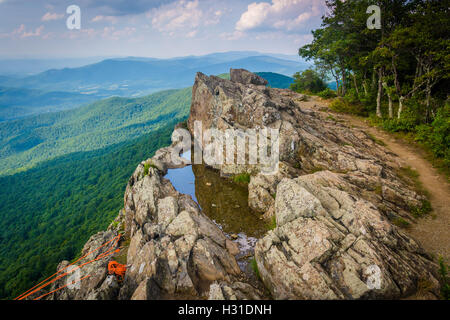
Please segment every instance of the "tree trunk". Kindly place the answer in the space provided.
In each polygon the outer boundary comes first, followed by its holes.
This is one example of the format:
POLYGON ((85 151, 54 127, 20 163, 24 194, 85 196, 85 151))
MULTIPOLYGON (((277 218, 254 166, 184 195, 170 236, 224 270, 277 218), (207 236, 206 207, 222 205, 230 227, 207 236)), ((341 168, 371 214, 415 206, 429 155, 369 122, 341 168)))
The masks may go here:
POLYGON ((346 74, 344 70, 342 73, 342 96, 345 96, 346 92, 346 74))
POLYGON ((404 96, 400 96, 399 101, 398 116, 397 114, 398 119, 400 119, 403 108, 403 102, 405 98, 404 96))
POLYGON ((358 98, 359 98, 359 91, 356 79, 356 75, 354 73, 352 74, 355 88, 358 98))
POLYGON ((372 74, 372 78, 371 87, 372 91, 375 87, 376 83, 376 76, 377 72, 376 68, 374 68, 372 74))
POLYGON ((389 118, 392 119, 393 117, 393 105, 391 93, 389 90, 388 86, 386 82, 383 82, 383 87, 385 90, 388 97, 388 110, 389 118))
POLYGON ((430 119, 430 106, 431 88, 430 81, 428 78, 427 82, 426 93, 426 123, 429 123, 430 119))
POLYGON ((381 67, 380 68, 378 72, 378 90, 376 103, 377 103, 376 109, 376 113, 377 117, 381 118, 382 117, 381 108, 381 102, 383 91, 382 81, 383 79, 383 71, 381 67))
POLYGON ((368 95, 367 83, 366 78, 363 82, 362 86, 363 86, 365 97, 369 96, 368 95))

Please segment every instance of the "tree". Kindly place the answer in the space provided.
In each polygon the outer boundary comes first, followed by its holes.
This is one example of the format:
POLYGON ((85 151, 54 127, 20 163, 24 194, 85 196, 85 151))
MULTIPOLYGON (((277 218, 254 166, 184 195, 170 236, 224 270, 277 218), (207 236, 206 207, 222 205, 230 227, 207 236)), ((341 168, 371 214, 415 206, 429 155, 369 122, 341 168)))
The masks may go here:
POLYGON ((397 117, 400 118, 404 107, 411 100, 421 100, 423 116, 429 123, 436 109, 431 102, 434 93, 445 99, 446 85, 450 75, 448 26, 450 21, 448 1, 428 0, 363 0, 357 1, 327 0, 328 13, 322 19, 322 27, 313 31, 313 41, 299 49, 299 55, 314 62, 319 69, 324 71, 335 79, 339 95, 344 96, 352 86, 358 99, 361 99, 360 87, 364 95, 365 103, 374 108, 376 115, 382 119, 382 106, 387 99, 389 114, 389 118, 393 117, 395 101, 398 101, 397 117), (374 4, 381 8, 381 29, 369 30, 366 25, 368 15, 366 11, 367 7, 374 4))
POLYGON ((319 73, 311 69, 307 69, 301 73, 298 72, 294 74, 294 83, 290 85, 291 90, 298 92, 317 93, 321 92, 327 87, 325 81, 320 77, 319 73))
POLYGON ((317 69, 335 79, 339 95, 343 96, 340 102, 354 105, 346 109, 358 113, 374 113, 386 130, 413 132, 417 140, 426 143, 437 158, 444 158, 443 164, 450 164, 450 154, 447 135, 450 121, 448 110, 450 79, 450 7, 448 1, 438 0, 327 0, 328 13, 322 18, 322 24, 319 29, 312 31, 313 41, 299 49, 299 55, 307 60, 314 61, 317 69), (368 29, 366 23, 369 16, 366 12, 369 5, 376 5, 380 7, 381 19, 380 29, 368 29), (393 119, 396 111, 397 117, 393 119))

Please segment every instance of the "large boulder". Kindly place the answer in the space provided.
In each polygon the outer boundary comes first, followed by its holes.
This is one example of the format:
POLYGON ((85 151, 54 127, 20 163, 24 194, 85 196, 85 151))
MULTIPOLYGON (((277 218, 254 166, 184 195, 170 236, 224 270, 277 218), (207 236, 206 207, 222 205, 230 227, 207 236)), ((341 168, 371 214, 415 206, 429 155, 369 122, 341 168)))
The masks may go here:
MULTIPOLYGON (((399 160, 364 131, 344 125, 325 113, 319 112, 304 103, 303 95, 287 90, 266 87, 241 80, 248 72, 232 70, 234 82, 227 80, 198 73, 194 82, 190 116, 188 120, 188 128, 193 135, 195 121, 200 121, 204 130, 214 128, 222 131, 233 129, 242 131, 265 128, 279 130, 279 170, 270 173, 264 172, 264 166, 257 164, 218 164, 213 166, 226 176, 246 172, 252 174, 249 190, 249 205, 257 211, 270 215, 274 213, 274 201, 270 198, 274 196, 276 187, 283 177, 294 177, 326 169, 335 172, 345 174, 344 179, 351 183, 352 192, 377 205, 384 215, 393 220, 400 218, 412 223, 412 218, 409 212, 411 208, 420 207, 426 198, 418 194, 398 176, 399 160)), ((205 141, 201 139, 198 143, 205 147, 205 141)))
POLYGON ((259 76, 244 69, 230 69, 230 79, 231 81, 243 84, 263 85, 264 86, 268 84, 268 81, 259 76))
POLYGON ((208 295, 209 285, 215 281, 231 281, 241 273, 233 254, 237 253, 227 244, 228 240, 221 230, 202 213, 197 205, 189 196, 180 194, 174 189, 169 180, 164 179, 161 175, 161 171, 150 168, 147 175, 142 176, 136 174, 139 178, 128 185, 125 198, 125 207, 127 224, 126 231, 131 240, 128 251, 128 261, 129 267, 119 295, 119 299, 142 299, 149 297, 148 292, 158 292, 155 298, 161 298, 180 295, 188 295, 200 297, 208 295))
POLYGON ((399 298, 408 296, 415 292, 421 281, 428 281, 437 293, 439 285, 436 266, 415 241, 392 225, 372 203, 341 190, 352 187, 340 176, 327 170, 309 175, 305 175, 295 179, 284 178, 278 186, 275 207, 277 227, 256 243, 255 256, 261 277, 275 299, 336 299, 399 298), (337 180, 342 187, 340 190, 333 185, 337 180))
MULTIPOLYGON (((55 293, 45 296, 45 299, 54 300, 111 300, 116 298, 119 291, 119 285, 115 276, 108 276, 107 269, 108 262, 111 260, 111 254, 119 247, 119 243, 116 239, 117 235, 114 231, 102 231, 92 236, 85 245, 80 256, 85 258, 76 263, 71 265, 68 261, 62 261, 57 268, 58 274, 53 278, 58 280, 53 282, 49 291, 55 293), (67 273, 67 276, 61 276, 67 273), (85 264, 90 261, 91 263, 85 264)), ((37 294, 32 296, 35 298, 40 294, 37 294)))

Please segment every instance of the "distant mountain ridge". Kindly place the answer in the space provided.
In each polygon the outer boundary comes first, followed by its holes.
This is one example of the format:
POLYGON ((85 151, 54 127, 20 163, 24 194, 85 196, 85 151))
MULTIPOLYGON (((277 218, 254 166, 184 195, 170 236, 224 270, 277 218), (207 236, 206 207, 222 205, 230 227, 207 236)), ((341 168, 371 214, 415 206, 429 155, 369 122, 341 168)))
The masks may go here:
POLYGON ((139 96, 166 89, 175 89, 189 86, 192 78, 197 71, 209 74, 218 74, 228 72, 230 68, 244 68, 256 72, 272 72, 290 76, 296 72, 306 68, 307 64, 303 62, 284 59, 268 55, 260 55, 252 56, 244 53, 234 52, 232 53, 220 53, 197 57, 195 56, 166 59, 140 58, 136 57, 108 59, 100 62, 76 68, 53 69, 34 75, 21 78, 14 78, 0 79, 0 85, 10 87, 21 87, 31 89, 37 89, 49 91, 67 91, 86 94, 94 94, 101 97, 106 97, 114 95, 123 96, 139 96))

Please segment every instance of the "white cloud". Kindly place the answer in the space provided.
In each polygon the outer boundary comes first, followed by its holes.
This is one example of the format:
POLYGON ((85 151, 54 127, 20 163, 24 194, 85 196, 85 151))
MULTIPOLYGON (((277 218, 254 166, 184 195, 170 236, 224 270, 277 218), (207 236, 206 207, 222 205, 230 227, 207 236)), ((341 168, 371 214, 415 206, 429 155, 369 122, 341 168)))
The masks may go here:
POLYGON ((18 28, 12 31, 11 35, 12 37, 17 36, 21 38, 36 37, 38 37, 42 35, 42 31, 44 30, 44 26, 42 26, 42 25, 38 27, 33 31, 32 29, 29 31, 26 30, 26 26, 23 24, 21 24, 18 28))
POLYGON ((64 18, 64 14, 60 14, 47 12, 41 19, 43 21, 49 21, 62 19, 64 18))
POLYGON ((204 8, 201 7, 199 0, 179 0, 179 1, 159 7, 150 11, 147 16, 151 18, 152 27, 160 32, 170 35, 183 34, 187 37, 194 37, 198 32, 198 28, 201 27, 218 24, 223 14, 223 11, 204 8))
POLYGON ((257 31, 282 31, 288 33, 300 32, 307 33, 314 27, 320 26, 321 17, 325 11, 325 5, 323 0, 272 0, 272 3, 262 2, 255 2, 248 5, 247 11, 242 14, 235 27, 237 31, 241 32, 254 30, 257 31))
POLYGON ((117 17, 113 16, 109 16, 97 15, 90 21, 93 22, 98 22, 105 21, 109 22, 113 24, 117 23, 118 19, 117 17))
POLYGON ((235 31, 230 33, 226 32, 220 34, 221 38, 232 41, 234 40, 238 40, 244 37, 245 33, 241 31, 235 30, 235 31))

